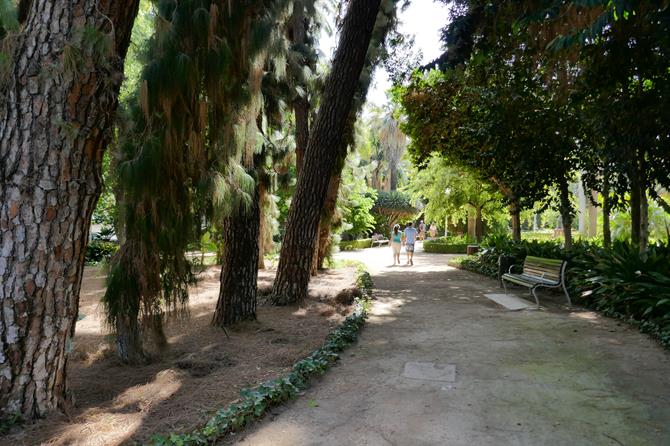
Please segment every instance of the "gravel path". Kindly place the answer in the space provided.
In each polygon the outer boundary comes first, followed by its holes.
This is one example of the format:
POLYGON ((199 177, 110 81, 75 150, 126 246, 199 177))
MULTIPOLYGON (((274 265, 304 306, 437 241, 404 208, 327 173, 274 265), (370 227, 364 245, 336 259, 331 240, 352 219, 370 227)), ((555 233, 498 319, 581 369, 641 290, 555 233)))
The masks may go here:
POLYGON ((647 337, 614 321, 584 310, 562 308, 561 296, 540 296, 544 307, 541 311, 509 311, 485 298, 483 294, 500 292, 496 281, 446 266, 449 256, 417 253, 414 267, 389 267, 391 251, 382 247, 340 255, 365 261, 374 276, 377 300, 358 344, 345 352, 340 363, 303 395, 238 437, 238 444, 258 446, 333 445, 477 445, 572 445, 670 445, 670 355, 647 337))

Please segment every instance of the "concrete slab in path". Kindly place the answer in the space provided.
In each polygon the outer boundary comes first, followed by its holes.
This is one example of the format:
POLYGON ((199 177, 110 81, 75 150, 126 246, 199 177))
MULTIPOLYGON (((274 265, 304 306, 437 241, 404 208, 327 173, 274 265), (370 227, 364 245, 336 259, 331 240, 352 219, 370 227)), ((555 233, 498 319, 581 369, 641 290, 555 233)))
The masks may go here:
POLYGON ((670 445, 670 355, 645 335, 611 320, 587 311, 561 310, 562 299, 540 296, 547 310, 512 312, 485 298, 484 293, 500 293, 497 282, 447 267, 447 256, 417 253, 414 267, 388 268, 391 258, 390 250, 379 248, 347 255, 364 259, 372 269, 378 298, 358 344, 346 351, 340 363, 319 380, 302 396, 236 437, 240 445, 264 446, 333 445, 420 445, 481 446, 670 445))

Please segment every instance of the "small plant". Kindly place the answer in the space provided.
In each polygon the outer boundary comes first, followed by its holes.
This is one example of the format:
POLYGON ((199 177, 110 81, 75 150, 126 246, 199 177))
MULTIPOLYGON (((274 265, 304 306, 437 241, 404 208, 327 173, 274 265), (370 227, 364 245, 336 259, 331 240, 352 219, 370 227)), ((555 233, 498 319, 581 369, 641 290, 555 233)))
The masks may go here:
POLYGON ((0 418, 0 436, 8 432, 15 426, 21 423, 22 419, 20 414, 18 412, 3 418, 0 418))
POLYGON ((119 244, 114 242, 99 240, 93 240, 87 245, 85 257, 85 262, 90 265, 108 261, 119 249, 119 244))
POLYGON ((270 408, 295 397, 308 386, 309 380, 314 376, 322 374, 338 359, 341 352, 355 342, 367 316, 370 304, 368 298, 372 285, 372 279, 364 268, 359 266, 358 284, 364 292, 364 298, 356 300, 355 310, 341 325, 328 335, 323 345, 305 358, 295 363, 291 371, 288 375, 261 384, 255 388, 241 390, 239 400, 220 410, 201 428, 186 434, 154 435, 148 443, 152 446, 196 446, 212 444, 228 433, 240 430, 253 421, 259 418, 270 408))

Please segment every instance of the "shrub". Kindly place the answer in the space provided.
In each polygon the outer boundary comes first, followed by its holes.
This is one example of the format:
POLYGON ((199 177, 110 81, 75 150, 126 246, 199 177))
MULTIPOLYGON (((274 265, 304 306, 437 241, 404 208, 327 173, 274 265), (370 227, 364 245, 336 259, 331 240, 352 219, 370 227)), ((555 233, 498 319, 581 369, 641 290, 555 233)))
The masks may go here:
POLYGON ((294 364, 291 370, 287 375, 263 383, 255 387, 242 389, 239 400, 217 411, 204 426, 187 433, 180 434, 154 435, 148 443, 152 446, 194 446, 214 444, 228 433, 238 431, 253 421, 260 418, 271 408, 300 395, 307 387, 311 379, 326 372, 340 358, 340 353, 356 341, 360 330, 364 324, 369 311, 372 286, 371 277, 363 268, 359 268, 357 281, 365 297, 356 301, 355 311, 346 318, 344 322, 327 336, 323 345, 308 356, 294 364))
POLYGON ((466 253, 467 249, 467 244, 449 244, 436 241, 428 240, 423 243, 424 251, 428 253, 451 254, 461 254, 466 253))
POLYGON ((521 264, 527 255, 568 260, 566 277, 569 293, 587 306, 611 316, 617 317, 639 326, 641 330, 657 337, 664 346, 670 348, 670 244, 653 246, 642 256, 636 248, 626 242, 616 241, 611 249, 606 249, 593 242, 577 241, 570 250, 563 249, 557 241, 528 241, 514 242, 505 237, 497 237, 486 240, 486 249, 474 256, 462 257, 451 262, 455 266, 492 277, 497 278, 498 267, 497 262, 500 255, 512 256, 517 264, 521 264))
POLYGON ((341 251, 369 248, 372 246, 372 238, 364 239, 346 241, 341 241, 339 245, 341 251))
POLYGON ((119 248, 119 244, 114 242, 99 240, 93 240, 87 245, 85 259, 86 264, 96 264, 104 261, 108 261, 116 252, 119 248))
POLYGON ((627 243, 615 242, 611 250, 600 249, 594 250, 576 267, 581 268, 581 274, 574 279, 575 288, 581 291, 580 296, 590 306, 607 314, 625 319, 640 325, 642 330, 656 335, 664 346, 670 347, 670 245, 662 245, 652 246, 644 255, 640 255, 635 247, 627 243))

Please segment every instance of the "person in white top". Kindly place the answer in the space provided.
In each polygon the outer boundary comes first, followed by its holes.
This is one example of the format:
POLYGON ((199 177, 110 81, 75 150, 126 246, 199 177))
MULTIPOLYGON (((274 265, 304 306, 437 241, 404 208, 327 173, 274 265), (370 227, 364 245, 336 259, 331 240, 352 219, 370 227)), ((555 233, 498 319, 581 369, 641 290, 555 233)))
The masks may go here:
POLYGON ((404 229, 405 239, 405 248, 407 255, 407 265, 413 265, 413 261, 414 247, 416 242, 417 234, 417 230, 413 226, 413 222, 409 222, 408 226, 404 229))

